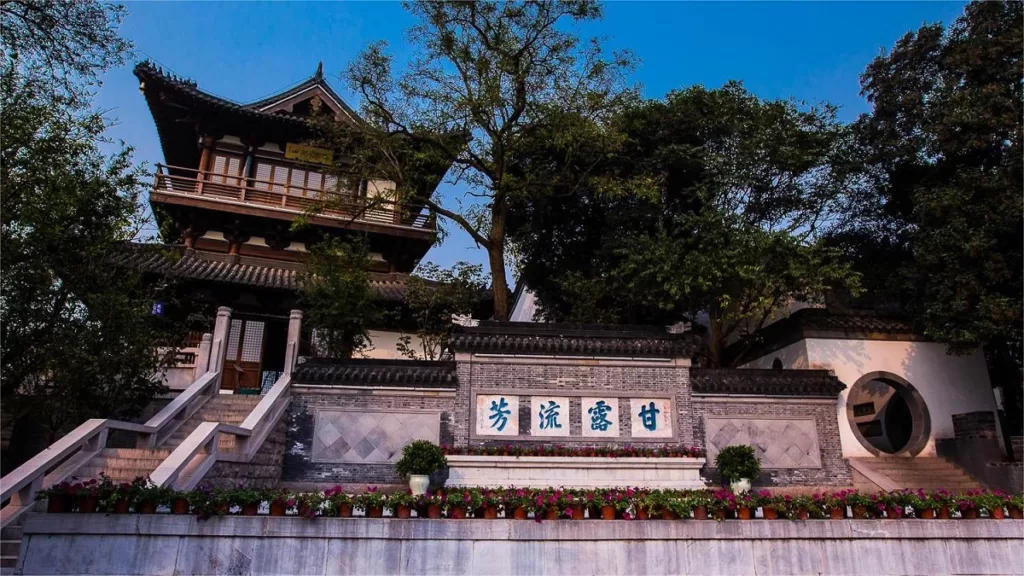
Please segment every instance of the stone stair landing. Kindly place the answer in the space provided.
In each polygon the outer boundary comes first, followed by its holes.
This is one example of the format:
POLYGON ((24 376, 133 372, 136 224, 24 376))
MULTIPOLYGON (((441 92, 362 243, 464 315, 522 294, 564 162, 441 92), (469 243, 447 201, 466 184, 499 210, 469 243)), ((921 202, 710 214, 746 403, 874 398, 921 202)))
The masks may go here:
POLYGON ((943 488, 953 493, 985 488, 979 481, 957 466, 940 457, 875 457, 850 459, 853 470, 854 487, 862 491, 876 491, 880 489, 892 490, 906 488, 932 490, 943 488))

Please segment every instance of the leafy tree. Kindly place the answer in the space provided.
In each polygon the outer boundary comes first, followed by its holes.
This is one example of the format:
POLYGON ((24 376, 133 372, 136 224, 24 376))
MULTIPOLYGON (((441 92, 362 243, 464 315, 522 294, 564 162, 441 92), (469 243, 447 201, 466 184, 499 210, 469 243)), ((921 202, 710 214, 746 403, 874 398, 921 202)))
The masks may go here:
MULTIPOLYGON (((554 195, 539 202, 516 203, 515 236, 524 253, 523 279, 537 291, 543 313, 555 319, 671 323, 708 316, 708 359, 721 365, 726 344, 762 325, 773 311, 795 299, 816 301, 837 284, 855 287, 855 277, 819 239, 837 221, 842 205, 842 183, 832 165, 842 160, 846 135, 832 107, 802 108, 790 101, 762 101, 735 82, 717 90, 694 87, 636 107, 617 117, 610 128, 622 135, 609 140, 620 142, 598 169, 581 174, 581 193, 554 195), (603 315, 594 319, 592 310, 606 305, 603 315), (609 188, 625 189, 626 193, 608 193, 609 188)), ((557 166, 568 158, 555 142, 551 156, 557 166)))
POLYGON ((349 143, 356 156, 346 158, 345 172, 395 181, 397 198, 408 205, 423 206, 458 225, 487 251, 493 292, 495 319, 507 319, 509 306, 506 274, 507 222, 511 200, 548 186, 545 180, 510 171, 510 163, 534 132, 572 129, 571 125, 559 126, 567 110, 591 118, 600 118, 633 92, 622 89, 622 73, 632 62, 626 53, 605 58, 597 41, 585 42, 563 27, 567 21, 582 22, 601 17, 601 9, 594 1, 505 2, 414 2, 405 6, 420 22, 409 31, 409 43, 418 50, 406 69, 396 75, 383 42, 367 48, 346 72, 352 89, 360 94, 365 125, 338 127, 334 136, 349 143), (466 202, 453 206, 425 193, 433 187, 424 184, 424 174, 455 162, 451 180, 464 185, 466 202))
POLYGON ((42 425, 49 440, 88 417, 134 417, 163 388, 161 371, 169 358, 155 354, 158 348, 173 351, 183 335, 150 312, 154 301, 161 296, 157 287, 144 286, 138 274, 111 266, 111 256, 121 251, 141 226, 140 203, 143 184, 140 172, 132 168, 130 148, 105 156, 97 146, 107 123, 100 116, 79 110, 77 97, 52 93, 48 79, 22 75, 18 61, 7 59, 0 84, 3 138, 0 147, 0 203, 3 251, 0 260, 0 347, 2 388, 5 414, 18 418, 29 414, 42 425))
POLYGON ((481 295, 486 286, 481 272, 483 267, 458 261, 451 269, 445 269, 433 263, 421 264, 415 275, 411 276, 406 283, 404 304, 416 327, 417 346, 412 344, 412 335, 402 334, 397 348, 403 356, 412 359, 439 360, 447 349, 448 342, 454 326, 452 316, 466 316, 471 314, 475 305, 481 300, 481 295))
MULTIPOLYGON (((874 108, 857 122, 862 166, 855 222, 833 238, 857 260, 871 291, 908 310, 924 334, 948 345, 954 354, 985 346, 994 378, 1016 380, 1019 395, 1024 289, 1022 278, 1024 227, 1021 208, 1022 171, 1022 116, 1024 112, 1024 9, 1019 2, 972 2, 952 25, 929 24, 902 37, 891 51, 876 58, 862 75, 862 92, 874 108)), ((1015 415, 1022 412, 1018 395, 1015 415)))
POLYGON ((370 280, 368 247, 361 241, 346 242, 336 238, 329 238, 311 246, 307 255, 304 270, 301 275, 298 296, 310 324, 315 330, 314 344, 317 354, 330 357, 348 358, 369 348, 372 344, 367 327, 376 319, 378 313, 374 300, 374 293, 370 280))

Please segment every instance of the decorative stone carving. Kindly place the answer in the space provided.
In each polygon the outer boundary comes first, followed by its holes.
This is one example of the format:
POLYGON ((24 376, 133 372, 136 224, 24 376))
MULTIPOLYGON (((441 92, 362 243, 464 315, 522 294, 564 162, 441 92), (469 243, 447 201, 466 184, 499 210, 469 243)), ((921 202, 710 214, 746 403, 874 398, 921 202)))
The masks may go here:
POLYGON ((346 463, 383 463, 396 461, 400 456, 402 448, 413 440, 425 439, 435 443, 439 443, 440 414, 436 412, 372 412, 333 410, 317 410, 315 418, 311 460, 315 462, 346 463))
POLYGON ((740 417, 727 417, 725 418, 705 418, 707 460, 714 463, 715 456, 722 448, 732 445, 752 445, 764 469, 821 468, 821 457, 814 419, 763 419, 740 417))

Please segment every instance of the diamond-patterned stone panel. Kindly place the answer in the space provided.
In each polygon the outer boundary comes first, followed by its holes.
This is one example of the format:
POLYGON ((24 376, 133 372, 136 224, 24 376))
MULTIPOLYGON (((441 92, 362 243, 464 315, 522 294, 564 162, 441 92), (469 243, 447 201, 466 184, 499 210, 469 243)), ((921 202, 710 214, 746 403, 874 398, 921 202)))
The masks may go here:
POLYGON ((393 462, 399 458, 402 448, 413 440, 424 439, 439 443, 440 414, 436 412, 358 412, 339 410, 318 410, 315 419, 311 459, 315 462, 338 463, 384 463, 393 462))
POLYGON ((821 458, 815 423, 813 419, 759 419, 743 417, 725 417, 723 418, 705 418, 705 427, 707 442, 708 461, 713 462, 719 451, 726 446, 735 445, 752 445, 764 469, 821 468, 821 458))

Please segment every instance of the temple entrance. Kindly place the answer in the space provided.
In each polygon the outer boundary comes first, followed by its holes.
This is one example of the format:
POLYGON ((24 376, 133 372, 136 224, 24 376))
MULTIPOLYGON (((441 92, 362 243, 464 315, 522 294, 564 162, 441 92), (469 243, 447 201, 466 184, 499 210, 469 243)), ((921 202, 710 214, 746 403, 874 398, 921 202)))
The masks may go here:
POLYGON ((243 394, 260 394, 271 386, 283 370, 285 346, 287 335, 287 320, 270 317, 249 317, 241 316, 231 320, 221 386, 221 390, 230 391, 243 394))
POLYGON ((847 397, 847 414, 850 425, 859 442, 874 455, 917 455, 927 443, 930 429, 930 420, 927 407, 920 395, 909 382, 893 374, 876 372, 864 376, 852 386, 847 397))

